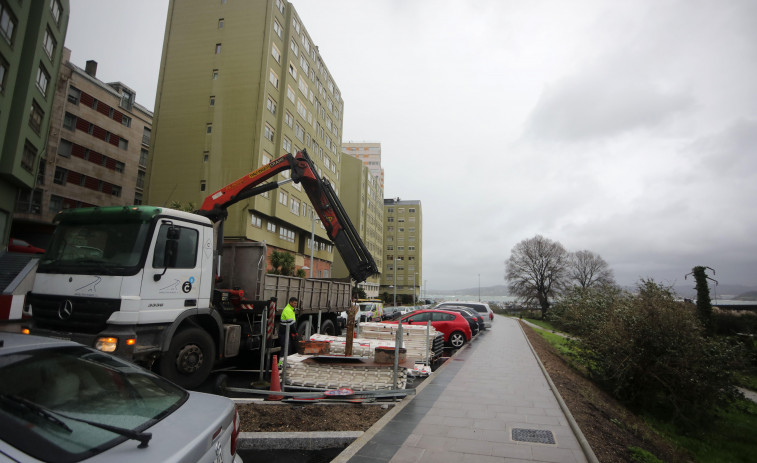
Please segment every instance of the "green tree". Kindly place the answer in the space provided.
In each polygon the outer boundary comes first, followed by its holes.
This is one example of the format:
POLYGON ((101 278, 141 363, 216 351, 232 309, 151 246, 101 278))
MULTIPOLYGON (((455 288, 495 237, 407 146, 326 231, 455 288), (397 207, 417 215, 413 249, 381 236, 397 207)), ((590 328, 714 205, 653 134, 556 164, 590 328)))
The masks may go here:
POLYGON ((696 304, 698 316, 708 335, 713 334, 712 305, 707 280, 710 279, 717 283, 717 281, 707 276, 706 271, 708 269, 715 271, 709 267, 701 266, 695 266, 692 270, 691 274, 693 274, 696 284, 697 300, 696 304))
POLYGON ((168 207, 172 209, 180 210, 186 212, 193 212, 196 210, 195 205, 191 202, 186 203, 185 205, 180 202, 176 201, 173 201, 169 203, 168 207))
POLYGON ((281 251, 275 251, 271 253, 270 262, 272 269, 272 273, 288 276, 292 276, 294 273, 294 256, 289 253, 281 251))

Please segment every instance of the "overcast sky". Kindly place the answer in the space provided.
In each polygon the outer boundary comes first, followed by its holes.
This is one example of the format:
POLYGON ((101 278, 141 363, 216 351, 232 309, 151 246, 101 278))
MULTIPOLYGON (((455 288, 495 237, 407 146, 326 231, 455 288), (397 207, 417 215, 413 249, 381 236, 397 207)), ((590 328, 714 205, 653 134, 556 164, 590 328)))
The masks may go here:
MULTIPOLYGON (((619 283, 632 286, 643 277, 669 284, 692 284, 683 278, 696 265, 711 266, 719 283, 757 286, 757 2, 750 0, 520 1, 496 0, 301 0, 292 2, 341 91, 345 103, 343 141, 381 142, 386 196, 423 202, 423 278, 425 290, 477 287, 504 284, 505 263, 516 243, 539 234, 561 243, 568 251, 589 250, 601 255, 611 266, 619 283)), ((168 1, 164 0, 73 0, 66 46, 72 50, 72 62, 82 67, 89 58, 99 62, 98 77, 105 81, 120 81, 137 91, 137 102, 153 109, 168 1)))

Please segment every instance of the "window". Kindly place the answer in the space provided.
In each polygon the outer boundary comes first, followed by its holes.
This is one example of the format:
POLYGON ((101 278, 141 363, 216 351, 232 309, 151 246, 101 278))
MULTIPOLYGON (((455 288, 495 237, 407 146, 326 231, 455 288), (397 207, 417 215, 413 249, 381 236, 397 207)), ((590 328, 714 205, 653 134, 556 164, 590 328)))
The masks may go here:
POLYGON ((267 231, 273 233, 277 232, 276 231, 276 226, 274 223, 268 222, 267 225, 267 231))
POLYGON ((284 205, 287 205, 288 203, 288 194, 284 191, 279 191, 279 202, 284 205))
POLYGON ((278 76, 272 68, 269 73, 269 82, 277 89, 279 84, 279 80, 278 76))
POLYGON ((204 180, 200 182, 200 191, 206 191, 206 180, 205 182, 204 180))
POLYGON ((416 211, 416 209, 414 208, 409 208, 408 211, 410 213, 415 213, 416 211))
POLYGON ((36 159, 37 155, 37 150, 32 144, 27 141, 25 144, 23 153, 21 161, 21 167, 30 173, 33 172, 36 159))
POLYGON ((293 115, 288 111, 287 110, 284 117, 284 121, 290 128, 293 127, 293 120, 294 122, 293 115))
POLYGON ((49 211, 54 213, 60 211, 63 207, 63 198, 59 196, 55 195, 51 195, 50 199, 49 210, 49 211))
POLYGON ((126 139, 120 138, 119 139, 119 148, 126 150, 128 149, 128 142, 126 139))
POLYGON ((151 144, 150 143, 151 135, 151 128, 147 127, 143 127, 143 129, 142 144, 147 145, 151 144))
POLYGON ((309 69, 309 64, 306 58, 305 59, 305 54, 304 54, 300 56, 300 65, 304 72, 305 76, 307 76, 309 69))
POLYGON ((135 192, 134 203, 136 205, 141 205, 143 202, 143 197, 142 193, 138 192, 135 192))
POLYGON ((0 54, 0 92, 4 92, 5 86, 5 78, 8 72, 9 65, 5 59, 0 54))
POLYGON ((50 77, 48 73, 42 64, 40 64, 37 72, 36 83, 38 88, 44 97, 46 95, 49 81, 50 77))
POLYGON ((300 32, 300 25, 296 18, 293 18, 293 24, 292 24, 294 28, 299 35, 300 32))
POLYGON ((134 93, 126 90, 122 90, 120 105, 123 108, 127 110, 132 110, 135 98, 134 93))
POLYGON ((119 173, 123 173, 125 168, 125 164, 123 162, 117 161, 116 161, 114 166, 114 170, 119 173))
POLYGON ((29 125, 33 129, 35 133, 40 134, 43 118, 44 120, 44 113, 41 107, 33 99, 30 111, 29 125))
POLYGON ((57 154, 64 157, 69 158, 71 157, 72 149, 73 144, 69 141, 64 139, 61 139, 58 147, 57 154))
POLYGON ((60 4, 59 0, 51 0, 50 3, 51 14, 52 14, 54 21, 55 19, 56 24, 60 24, 60 19, 62 8, 60 4))
POLYGON ((300 125, 299 123, 295 123, 295 135, 300 141, 304 141, 304 129, 300 125))
POLYGON ((56 42, 49 28, 45 30, 45 35, 43 41, 43 47, 48 57, 52 60, 56 45, 56 42))
POLYGON ((273 29, 277 35, 281 40, 282 37, 282 28, 278 21, 274 19, 273 28, 273 29))
POLYGON ((212 125, 213 124, 210 123, 206 124, 206 132, 207 134, 211 134, 212 132, 212 125))
POLYGON ((203 154, 203 162, 206 163, 209 161, 209 154, 206 150, 203 154))
POLYGON ((300 205, 300 201, 294 198, 291 198, 290 202, 290 206, 289 208, 291 213, 295 215, 299 215, 300 205))
POLYGON ((292 146, 291 141, 288 137, 284 137, 282 143, 282 147, 285 152, 290 153, 291 153, 291 150, 292 146))
POLYGON ((257 228, 262 228, 262 219, 258 216, 254 214, 251 214, 251 225, 257 228))
POLYGON ((275 115, 276 113, 276 103, 273 99, 272 97, 268 96, 267 101, 267 108, 271 114, 275 115))
POLYGON ((0 33, 11 46, 14 40, 14 34, 16 27, 16 19, 14 15, 4 3, 0 3, 0 33))
POLYGON ((308 94, 308 86, 303 77, 300 77, 298 84, 299 89, 306 98, 308 94))
POLYGON ((289 72, 296 81, 297 79, 297 70, 295 66, 291 61, 289 64, 289 72))
POLYGON ((279 227, 279 235, 280 239, 290 242, 294 242, 295 240, 295 232, 284 227, 279 227))
POLYGON ((178 235, 178 248, 176 254, 176 260, 175 265, 171 268, 194 268, 196 263, 198 248, 198 233, 195 229, 166 224, 162 224, 158 233, 152 264, 153 268, 162 268, 167 267, 168 263, 164 261, 166 254, 165 250, 168 239, 168 230, 172 227, 178 228, 180 232, 178 235))
POLYGON ((221 43, 217 43, 215 46, 215 54, 217 55, 221 53, 221 43))
POLYGON ((275 133, 274 129, 269 124, 265 124, 264 131, 264 137, 270 141, 273 141, 275 133))
POLYGON ((218 69, 213 69, 212 74, 212 80, 217 80, 219 75, 219 73, 218 69))
POLYGON ((214 105, 215 107, 215 96, 210 96, 209 99, 209 106, 213 107, 214 105))
POLYGON ((295 103, 295 93, 291 87, 292 86, 288 86, 287 89, 287 96, 289 100, 293 103, 295 103))
POLYGON ((136 183, 136 187, 142 189, 144 188, 145 172, 141 171, 138 171, 137 179, 136 183))
POLYGON ((279 51, 275 44, 272 44, 272 48, 271 53, 273 57, 276 61, 280 63, 280 60, 281 56, 279 51))
POLYGON ((218 21, 218 29, 222 29, 224 26, 224 18, 220 18, 218 21))
POLYGON ((290 42, 290 48, 296 57, 297 56, 298 56, 299 51, 299 47, 295 41, 293 37, 290 42))
POLYGON ((68 174, 68 170, 60 167, 56 167, 53 180, 55 184, 62 185, 66 185, 66 181, 68 174))
POLYGON ((283 0, 276 0, 276 6, 280 12, 281 13, 283 14, 284 12, 284 4, 283 0))

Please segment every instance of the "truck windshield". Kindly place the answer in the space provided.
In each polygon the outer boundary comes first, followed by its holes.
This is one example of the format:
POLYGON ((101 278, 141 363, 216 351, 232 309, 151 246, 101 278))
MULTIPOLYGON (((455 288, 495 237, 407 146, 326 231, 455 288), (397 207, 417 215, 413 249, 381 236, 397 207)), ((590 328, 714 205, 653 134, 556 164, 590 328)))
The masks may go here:
POLYGON ((83 274, 98 273, 112 275, 128 275, 136 272, 146 245, 149 228, 149 223, 138 221, 128 221, 126 222, 85 224, 77 223, 62 223, 57 226, 52 242, 41 260, 37 271, 41 273, 74 273, 83 274))

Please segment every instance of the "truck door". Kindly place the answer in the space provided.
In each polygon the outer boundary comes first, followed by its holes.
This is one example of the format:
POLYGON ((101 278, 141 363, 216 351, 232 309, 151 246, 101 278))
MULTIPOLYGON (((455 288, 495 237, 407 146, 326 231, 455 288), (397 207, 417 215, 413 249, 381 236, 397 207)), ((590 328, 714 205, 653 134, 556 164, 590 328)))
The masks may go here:
POLYGON ((141 323, 171 322, 184 310, 198 306, 202 276, 203 253, 201 249, 203 233, 201 227, 190 223, 184 223, 174 220, 161 220, 157 226, 146 262, 142 288, 142 308, 140 318, 141 323))

